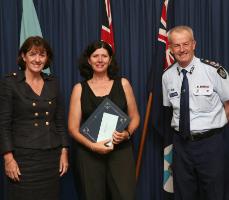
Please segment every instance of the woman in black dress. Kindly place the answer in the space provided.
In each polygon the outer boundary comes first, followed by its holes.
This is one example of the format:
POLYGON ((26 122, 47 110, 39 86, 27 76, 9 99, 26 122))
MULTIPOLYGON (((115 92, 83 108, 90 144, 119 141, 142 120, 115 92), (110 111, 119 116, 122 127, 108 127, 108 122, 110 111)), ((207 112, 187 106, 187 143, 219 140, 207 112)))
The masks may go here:
POLYGON ((73 170, 75 177, 76 189, 78 189, 82 200, 103 200, 107 199, 120 200, 133 200, 135 193, 135 167, 132 149, 131 138, 139 124, 139 115, 132 88, 128 80, 124 78, 118 78, 116 62, 111 47, 105 42, 99 41, 93 43, 86 48, 80 60, 80 70, 81 74, 86 80, 75 85, 73 89, 70 103, 69 120, 69 131, 74 139, 73 146, 73 170), (115 131, 113 134, 113 145, 107 146, 105 145, 109 140, 93 143, 79 132, 80 125, 84 122, 103 100, 106 96, 110 99, 125 112, 128 114, 131 120, 127 128, 122 132, 115 131))
POLYGON ((8 199, 13 200, 59 200, 59 177, 67 172, 68 164, 68 154, 67 150, 68 144, 67 134, 64 123, 64 112, 61 102, 58 84, 56 78, 52 75, 47 75, 41 71, 48 67, 52 59, 52 52, 50 47, 46 41, 40 37, 37 36, 28 38, 20 48, 18 56, 18 63, 20 70, 16 73, 11 73, 3 78, 0 83, 0 153, 4 156, 5 172, 7 176, 7 187, 8 199))

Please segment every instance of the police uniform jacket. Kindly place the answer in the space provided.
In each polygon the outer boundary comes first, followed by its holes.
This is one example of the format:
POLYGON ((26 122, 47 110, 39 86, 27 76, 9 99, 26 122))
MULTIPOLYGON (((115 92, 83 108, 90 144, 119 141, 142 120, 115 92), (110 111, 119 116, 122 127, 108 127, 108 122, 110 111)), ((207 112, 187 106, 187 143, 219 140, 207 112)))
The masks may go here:
POLYGON ((0 153, 2 154, 6 152, 13 151, 15 147, 38 149, 46 149, 55 148, 61 146, 68 146, 67 134, 64 122, 64 110, 61 102, 58 85, 56 78, 51 75, 41 74, 44 81, 44 85, 40 96, 33 92, 32 88, 25 82, 25 78, 24 71, 20 71, 17 73, 12 73, 1 80, 0 85, 0 153))
MULTIPOLYGON (((203 133, 209 130, 220 128, 224 126, 228 122, 227 119, 223 103, 229 100, 229 81, 228 74, 224 68, 217 63, 204 60, 194 57, 190 64, 184 68, 188 71, 187 76, 189 83, 189 89, 190 123, 190 129, 193 134, 201 132, 203 133)), ((182 67, 177 63, 176 63, 169 68, 169 69, 165 71, 162 78, 163 94, 163 106, 172 106, 173 110, 173 116, 172 120, 171 125, 175 130, 179 131, 180 105, 180 99, 181 87, 183 78, 183 74, 181 72, 182 67)))

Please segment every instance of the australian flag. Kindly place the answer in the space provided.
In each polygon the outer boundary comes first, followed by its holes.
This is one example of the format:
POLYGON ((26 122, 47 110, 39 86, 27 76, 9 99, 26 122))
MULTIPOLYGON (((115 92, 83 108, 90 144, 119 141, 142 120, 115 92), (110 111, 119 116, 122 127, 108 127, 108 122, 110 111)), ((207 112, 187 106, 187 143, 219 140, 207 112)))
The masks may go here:
POLYGON ((101 36, 101 40, 107 42, 112 47, 113 51, 115 51, 114 40, 113 28, 112 21, 111 9, 110 0, 102 0, 102 19, 101 36))
POLYGON ((173 10, 172 0, 164 0, 162 7, 158 37, 157 50, 154 58, 153 59, 153 65, 151 71, 151 75, 149 85, 153 98, 152 109, 152 113, 151 115, 153 123, 153 126, 156 130, 162 137, 164 142, 164 168, 163 181, 164 199, 173 199, 173 184, 172 167, 171 169, 172 163, 172 152, 173 148, 172 141, 171 127, 172 109, 163 107, 162 86, 162 74, 168 67, 174 63, 174 59, 170 52, 168 45, 167 31, 173 26, 172 22, 174 18, 171 11, 173 10))

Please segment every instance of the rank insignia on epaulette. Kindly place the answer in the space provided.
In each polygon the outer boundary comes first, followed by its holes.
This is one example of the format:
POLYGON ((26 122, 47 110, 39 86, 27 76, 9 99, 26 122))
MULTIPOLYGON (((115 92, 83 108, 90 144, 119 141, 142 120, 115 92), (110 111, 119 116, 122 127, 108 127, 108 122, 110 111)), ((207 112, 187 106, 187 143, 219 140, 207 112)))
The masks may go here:
POLYGON ((206 64, 210 65, 218 69, 220 66, 221 65, 217 62, 212 61, 205 59, 200 59, 201 61, 202 62, 206 64))
POLYGON ((213 61, 212 60, 209 64, 213 66, 218 67, 220 66, 220 64, 213 61))
POLYGON ((228 78, 227 77, 227 74, 223 67, 219 67, 217 70, 217 73, 224 79, 228 78))

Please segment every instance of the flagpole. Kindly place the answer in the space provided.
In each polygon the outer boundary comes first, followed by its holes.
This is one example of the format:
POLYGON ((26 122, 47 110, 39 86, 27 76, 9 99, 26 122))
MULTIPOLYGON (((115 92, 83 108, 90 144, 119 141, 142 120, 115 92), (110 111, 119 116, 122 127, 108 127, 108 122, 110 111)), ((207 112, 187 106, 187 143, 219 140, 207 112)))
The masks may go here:
POLYGON ((144 146, 147 135, 148 124, 150 116, 151 109, 152 103, 152 92, 150 92, 147 105, 145 117, 143 128, 142 135, 141 133, 141 138, 139 148, 137 160, 136 167, 136 180, 138 179, 140 172, 142 156, 144 148, 144 146))

